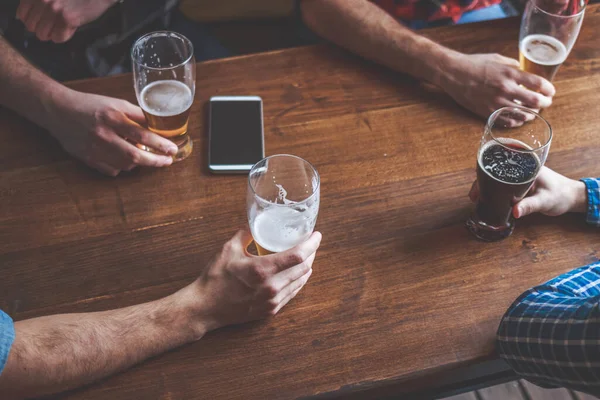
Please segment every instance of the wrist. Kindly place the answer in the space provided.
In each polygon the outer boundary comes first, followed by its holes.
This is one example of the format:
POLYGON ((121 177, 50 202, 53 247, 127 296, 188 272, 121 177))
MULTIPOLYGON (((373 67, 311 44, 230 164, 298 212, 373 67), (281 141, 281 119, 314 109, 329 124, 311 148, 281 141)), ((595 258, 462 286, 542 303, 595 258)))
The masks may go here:
POLYGON ((447 92, 448 92, 455 83, 463 80, 458 76, 468 68, 468 61, 466 64, 466 55, 452 50, 448 50, 442 54, 438 55, 435 64, 438 69, 436 77, 436 81, 432 82, 447 92))
POLYGON ((202 338, 206 333, 219 327, 211 317, 208 311, 209 307, 209 303, 201 291, 199 281, 195 282, 185 287, 174 294, 175 301, 179 310, 185 321, 185 325, 187 326, 194 341, 202 338))
POLYGON ((39 106, 37 112, 30 119, 39 125, 49 130, 54 137, 56 130, 56 125, 65 120, 65 113, 71 111, 77 103, 75 99, 77 92, 57 82, 52 81, 44 85, 36 94, 39 106))
POLYGON ((574 212, 585 213, 587 209, 587 189, 585 183, 578 181, 573 180, 570 191, 572 193, 571 206, 569 209, 570 212, 574 212))

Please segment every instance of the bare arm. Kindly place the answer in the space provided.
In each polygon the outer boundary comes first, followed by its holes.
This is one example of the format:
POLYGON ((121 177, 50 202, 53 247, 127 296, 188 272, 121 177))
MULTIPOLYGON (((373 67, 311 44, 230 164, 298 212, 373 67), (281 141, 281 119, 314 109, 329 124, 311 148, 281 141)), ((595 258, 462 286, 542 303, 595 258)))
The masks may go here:
POLYGON ((554 88, 551 83, 540 77, 518 70, 519 63, 515 60, 495 54, 482 54, 468 55, 449 49, 421 36, 405 27, 376 5, 367 0, 303 0, 301 4, 302 15, 306 24, 319 35, 349 50, 392 69, 438 85, 461 105, 481 116, 486 117, 495 109, 505 106, 515 106, 515 99, 534 110, 550 106, 554 88))
POLYGON ((149 166, 160 167, 172 164, 172 157, 140 150, 131 142, 143 144, 165 154, 175 154, 178 148, 172 142, 153 133, 144 128, 145 118, 141 109, 126 101, 72 90, 51 79, 31 65, 0 36, 0 105, 11 109, 35 123, 47 129, 61 144, 65 150, 88 165, 108 175, 116 176, 121 170, 129 170, 137 166, 149 166))
POLYGON ((50 110, 50 104, 53 98, 66 96, 68 89, 50 78, 32 66, 0 36, 0 73, 0 105, 11 109, 39 125, 46 126, 51 122, 48 114, 50 110))
POLYGON ((315 233, 305 242, 285 252, 263 257, 251 256, 246 249, 252 240, 251 233, 240 231, 209 264, 196 281, 172 295, 157 301, 104 312, 54 315, 20 321, 15 324, 16 335, 4 371, 0 371, 0 390, 2 400, 27 398, 50 394, 78 387, 127 368, 145 359, 186 343, 200 339, 207 332, 225 326, 273 316, 299 292, 309 279, 321 238, 320 233, 315 233))
POLYGON ((302 15, 306 24, 319 35, 345 48, 397 71, 409 74, 415 77, 439 84, 442 63, 450 61, 454 52, 426 38, 415 33, 401 24, 376 5, 366 0, 304 0, 301 4, 302 15))
POLYGON ((201 337, 204 332, 203 324, 191 325, 191 310, 186 304, 185 291, 157 301, 116 310, 94 313, 53 315, 22 321, 15 324, 16 338, 0 381, 0 392, 11 398, 27 398, 63 391, 89 383, 112 373, 125 369, 142 360, 201 337))

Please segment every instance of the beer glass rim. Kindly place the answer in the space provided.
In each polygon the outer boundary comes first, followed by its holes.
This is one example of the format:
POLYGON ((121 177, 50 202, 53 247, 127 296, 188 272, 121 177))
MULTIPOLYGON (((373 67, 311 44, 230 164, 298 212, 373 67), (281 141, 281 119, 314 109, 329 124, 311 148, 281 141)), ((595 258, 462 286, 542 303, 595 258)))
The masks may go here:
POLYGON ((302 204, 307 202, 313 198, 320 189, 320 176, 316 168, 308 161, 298 156, 290 154, 276 154, 264 158, 259 161, 253 165, 249 172, 248 177, 248 184, 251 189, 254 196, 259 199, 274 206, 281 206, 288 207, 291 205, 285 204, 274 203, 264 198, 257 193, 251 180, 252 174, 258 164, 262 163, 274 158, 293 158, 301 161, 308 165, 311 168, 315 175, 317 180, 316 188, 314 189, 312 194, 306 198, 300 201, 294 202, 294 204, 302 204))
POLYGON ((486 128, 493 141, 498 144, 504 148, 509 149, 506 145, 496 138, 493 132, 492 125, 498 115, 503 112, 509 110, 517 110, 529 113, 534 115, 534 117, 540 120, 547 126, 548 132, 548 138, 546 142, 542 145, 536 148, 528 149, 520 149, 510 148, 511 151, 522 153, 532 153, 537 152, 549 146, 551 142, 553 135, 553 131, 551 126, 546 119, 536 112, 528 108, 519 106, 506 106, 508 107, 503 107, 493 112, 488 119, 486 124, 486 128))
POLYGON ((556 14, 549 12, 538 6, 537 1, 533 0, 535 1, 532 1, 532 4, 535 8, 543 13, 553 17, 560 18, 566 18, 564 19, 574 18, 579 16, 584 13, 584 12, 587 7, 587 1, 584 5, 580 11, 574 14, 570 15, 564 15, 556 14))
POLYGON ((160 30, 147 33, 143 35, 135 41, 131 49, 131 58, 133 62, 137 65, 149 70, 169 70, 173 69, 178 68, 188 63, 194 56, 194 50, 193 43, 185 36, 177 32, 164 30, 160 30), (152 67, 141 64, 137 57, 135 57, 134 52, 135 50, 142 41, 146 40, 151 37, 156 36, 168 36, 166 35, 174 36, 180 39, 188 46, 190 50, 190 54, 186 59, 181 62, 177 64, 172 66, 158 67, 152 67))

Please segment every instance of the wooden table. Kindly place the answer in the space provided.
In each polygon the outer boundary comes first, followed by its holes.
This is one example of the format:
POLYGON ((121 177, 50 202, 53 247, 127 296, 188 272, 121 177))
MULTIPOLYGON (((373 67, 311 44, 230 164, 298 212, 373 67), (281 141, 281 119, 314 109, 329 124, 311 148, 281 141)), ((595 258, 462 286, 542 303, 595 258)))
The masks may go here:
MULTIPOLYGON (((211 95, 260 95, 264 99, 266 154, 292 153, 310 160, 322 175, 322 206, 317 227, 325 236, 308 286, 273 320, 215 331, 199 341, 149 361, 88 388, 57 397, 67 399, 251 399, 312 397, 373 397, 388 394, 442 389, 451 373, 462 370, 473 373, 452 384, 468 384, 482 361, 494 359, 494 335, 500 317, 516 296, 529 287, 575 267, 597 260, 598 233, 584 224, 582 216, 533 217, 520 221, 512 238, 491 245, 474 240, 463 225, 472 207, 466 195, 474 178, 475 157, 484 123, 456 105, 446 95, 327 45, 255 55, 199 64, 197 93, 190 124, 195 150, 190 159, 163 170, 143 170, 111 178, 101 176, 68 157, 44 131, 5 110, 0 111, 0 302, 1 307, 17 319, 61 312, 90 311, 124 306, 165 296, 193 280, 217 249, 245 222, 245 176, 211 176, 207 170, 206 102, 211 95)), ((544 113, 556 132, 547 164, 570 177, 598 175, 598 151, 600 147, 600 46, 597 41, 600 7, 590 5, 578 43, 555 79, 557 91, 553 106, 544 113)), ((450 47, 469 52, 496 52, 516 57, 519 20, 510 19, 487 23, 429 30, 424 33, 450 47)), ((75 89, 135 100, 130 75, 71 83, 75 89)))

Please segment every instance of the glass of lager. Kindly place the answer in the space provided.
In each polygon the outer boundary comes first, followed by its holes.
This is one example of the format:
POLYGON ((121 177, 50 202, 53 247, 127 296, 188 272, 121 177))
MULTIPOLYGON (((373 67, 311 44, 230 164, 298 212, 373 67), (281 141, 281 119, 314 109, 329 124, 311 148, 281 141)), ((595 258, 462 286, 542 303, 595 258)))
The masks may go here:
POLYGON ((552 81, 556 73, 569 54, 578 36, 584 16, 585 6, 578 7, 575 0, 571 0, 567 3, 563 0, 529 0, 523 13, 520 31, 519 50, 520 68, 524 71, 535 74, 552 81))
MULTIPOLYGON (((188 133, 188 120, 195 92, 195 62, 192 43, 186 37, 173 32, 161 31, 147 34, 138 39, 133 46, 131 51, 134 85, 138 102, 145 115, 149 130, 173 141, 178 147, 178 152, 174 157, 174 161, 179 161, 189 156, 192 150, 192 141, 188 133)), ((149 151, 154 150, 143 147, 149 151)))
POLYGON ((319 209, 320 197, 320 178, 315 168, 308 162, 296 156, 290 155, 273 155, 262 160, 253 166, 249 174, 247 201, 248 220, 251 232, 259 254, 262 256, 287 250, 307 240, 313 232, 316 222, 319 209))

